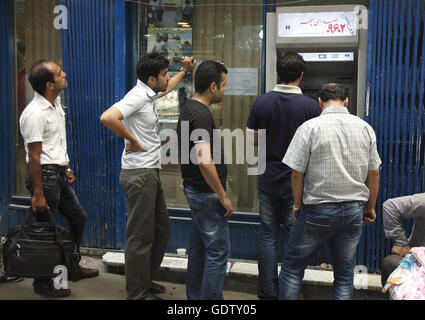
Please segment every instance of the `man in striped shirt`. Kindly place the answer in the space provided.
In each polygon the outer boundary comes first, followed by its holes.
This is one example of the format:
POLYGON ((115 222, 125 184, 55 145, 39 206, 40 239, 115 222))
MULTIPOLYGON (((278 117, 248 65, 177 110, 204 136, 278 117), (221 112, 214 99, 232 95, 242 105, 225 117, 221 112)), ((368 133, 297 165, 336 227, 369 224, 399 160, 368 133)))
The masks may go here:
POLYGON ((306 122, 299 127, 282 161, 292 169, 291 183, 294 200, 293 216, 296 220, 290 235, 286 255, 283 261, 279 281, 281 299, 299 299, 302 281, 307 263, 312 256, 324 243, 329 241, 332 251, 334 276, 333 299, 352 299, 356 249, 362 232, 363 223, 371 223, 376 219, 375 207, 379 186, 379 167, 381 163, 377 150, 375 133, 369 124, 348 112, 348 99, 346 91, 340 84, 327 84, 320 90, 319 103, 323 111, 320 116, 306 122))

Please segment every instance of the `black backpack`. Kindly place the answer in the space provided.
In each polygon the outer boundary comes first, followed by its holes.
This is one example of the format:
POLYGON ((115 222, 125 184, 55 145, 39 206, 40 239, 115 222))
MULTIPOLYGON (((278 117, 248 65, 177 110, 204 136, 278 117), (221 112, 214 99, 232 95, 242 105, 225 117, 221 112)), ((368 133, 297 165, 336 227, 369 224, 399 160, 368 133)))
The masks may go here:
POLYGON ((14 226, 7 234, 3 246, 3 256, 5 273, 11 277, 34 278, 46 278, 57 277, 61 272, 59 266, 65 266, 67 271, 69 280, 77 281, 82 278, 78 267, 80 259, 80 255, 77 247, 69 231, 61 226, 56 225, 55 215, 48 208, 47 213, 49 218, 48 222, 34 221, 34 212, 30 207, 24 218, 22 225, 14 226))

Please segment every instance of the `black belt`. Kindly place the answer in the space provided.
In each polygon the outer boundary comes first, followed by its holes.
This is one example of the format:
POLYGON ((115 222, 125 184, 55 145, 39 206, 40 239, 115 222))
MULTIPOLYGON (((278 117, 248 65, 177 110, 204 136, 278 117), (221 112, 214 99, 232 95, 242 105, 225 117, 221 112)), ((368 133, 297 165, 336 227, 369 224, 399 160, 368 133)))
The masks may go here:
POLYGON ((59 173, 64 174, 66 173, 67 166, 61 166, 53 164, 47 164, 45 165, 41 165, 41 167, 42 169, 53 170, 59 173))

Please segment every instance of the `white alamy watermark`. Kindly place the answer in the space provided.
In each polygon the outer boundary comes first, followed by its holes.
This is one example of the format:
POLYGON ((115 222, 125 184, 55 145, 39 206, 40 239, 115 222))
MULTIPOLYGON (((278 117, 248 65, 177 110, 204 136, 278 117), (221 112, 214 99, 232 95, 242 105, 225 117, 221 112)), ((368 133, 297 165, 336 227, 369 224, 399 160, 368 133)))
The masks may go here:
POLYGON ((354 280, 353 284, 355 289, 358 290, 367 290, 368 288, 368 270, 366 266, 362 265, 356 265, 354 269, 354 280))
POLYGON ((53 22, 53 25, 55 29, 59 30, 63 29, 67 30, 68 28, 68 10, 66 6, 62 5, 57 5, 56 7, 55 5, 53 12, 54 14, 58 14, 55 18, 53 22))
POLYGON ((68 289, 68 271, 66 266, 61 265, 54 267, 54 274, 59 274, 53 280, 54 288, 58 290, 61 289, 68 289))
POLYGON ((236 129, 232 130, 228 129, 214 129, 212 138, 206 129, 196 129, 190 132, 189 125, 189 121, 182 121, 180 131, 181 132, 180 139, 176 130, 167 128, 160 131, 161 142, 165 142, 162 147, 162 164, 181 164, 185 165, 191 163, 197 165, 200 163, 208 161, 196 146, 196 144, 190 148, 190 142, 205 142, 212 143, 212 153, 214 164, 236 164, 240 165, 244 164, 248 164, 247 175, 260 175, 264 173, 266 169, 266 129, 260 129, 254 133, 249 130, 236 129), (255 154, 255 145, 258 145, 258 155, 255 154), (180 143, 180 158, 179 155, 179 141, 180 143))

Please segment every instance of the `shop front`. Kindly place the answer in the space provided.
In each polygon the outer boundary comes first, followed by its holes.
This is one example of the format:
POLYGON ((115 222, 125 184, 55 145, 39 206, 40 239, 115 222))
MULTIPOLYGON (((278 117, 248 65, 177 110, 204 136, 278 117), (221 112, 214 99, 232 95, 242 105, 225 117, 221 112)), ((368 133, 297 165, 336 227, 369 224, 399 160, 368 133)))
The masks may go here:
MULTIPOLYGON (((89 216, 83 246, 123 250, 126 221, 125 196, 118 182, 123 141, 101 125, 99 119, 102 112, 121 99, 136 81, 136 63, 142 53, 158 51, 170 60, 170 75, 179 70, 181 57, 193 55, 198 61, 215 60, 224 64, 228 70, 228 90, 223 101, 210 107, 217 127, 235 134, 230 141, 234 151, 238 145, 246 145, 246 140, 238 141, 238 132, 244 133, 250 109, 256 97, 272 88, 276 80, 274 67, 277 55, 288 50, 300 52, 308 63, 303 92, 314 97, 323 82, 341 82, 350 90, 350 112, 364 118, 372 124, 377 132, 383 159, 383 183, 377 211, 380 216, 382 203, 388 196, 405 194, 424 188, 422 133, 425 123, 422 108, 403 109, 397 99, 391 104, 391 85, 395 68, 399 77, 406 72, 419 80, 423 66, 423 22, 425 18, 423 3, 417 0, 395 1, 345 1, 337 6, 331 1, 294 1, 232 0, 221 3, 211 0, 126 1, 122 0, 0 0, 0 40, 2 44, 1 60, 5 68, 0 77, 2 118, 0 122, 1 134, 0 175, 0 213, 2 217, 2 233, 21 221, 30 201, 24 182, 26 166, 24 149, 18 126, 19 115, 34 95, 26 78, 32 64, 41 58, 56 61, 68 75, 69 86, 63 96, 67 122, 68 148, 72 166, 77 176, 76 193, 89 216), (393 159, 403 159, 401 154, 389 153, 388 148, 396 148, 395 137, 417 142, 411 151, 417 155, 400 164, 400 172, 407 168, 413 172, 412 188, 395 177, 395 168, 391 167, 393 159), (399 115, 406 114, 415 124, 411 134, 407 126, 393 131, 396 122, 388 108, 399 110, 399 115), (291 23, 309 23, 312 34, 296 35, 288 33, 291 23), (407 51, 407 38, 416 56, 406 64, 393 50, 407 51), (313 29, 327 21, 322 16, 348 19, 334 24, 321 32, 313 29), (378 23, 394 20, 387 31, 378 23), (379 112, 386 115, 385 121, 379 122, 379 112), (408 33, 410 27, 418 32, 408 33), (383 76, 380 67, 387 71, 383 76)), ((166 132, 175 128, 182 105, 194 93, 193 74, 182 80, 176 90, 158 101, 159 128, 164 142, 161 176, 172 225, 172 232, 167 252, 175 253, 177 248, 189 247, 190 211, 184 195, 179 164, 169 160, 175 155, 166 132)), ((227 190, 235 212, 230 221, 232 251, 231 258, 257 260, 258 212, 257 176, 248 173, 258 164, 235 152, 229 156, 227 190)), ((389 253, 389 245, 384 238, 381 218, 374 226, 366 227, 358 251, 358 264, 366 265, 370 271, 378 270, 381 257, 389 253)), ((423 102, 423 88, 418 85, 408 103, 423 102)), ((328 250, 324 247, 313 264, 329 262, 328 250)))

